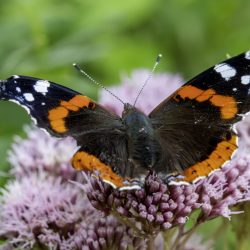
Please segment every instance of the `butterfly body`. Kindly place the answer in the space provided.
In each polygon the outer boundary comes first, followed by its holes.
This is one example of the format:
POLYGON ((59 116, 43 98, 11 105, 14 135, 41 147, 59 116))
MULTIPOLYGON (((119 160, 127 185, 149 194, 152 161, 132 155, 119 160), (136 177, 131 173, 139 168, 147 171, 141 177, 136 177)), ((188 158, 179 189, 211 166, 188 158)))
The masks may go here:
POLYGON ((160 161, 162 153, 162 149, 159 143, 159 140, 155 131, 148 116, 147 116, 129 104, 125 104, 124 110, 122 116, 122 121, 125 126, 128 157, 131 167, 131 175, 128 177, 132 178, 136 172, 141 172, 141 177, 145 177, 148 171, 156 168, 160 161))
POLYGON ((182 181, 173 181, 177 183, 189 183, 205 177, 224 166, 229 161, 236 150, 238 137, 235 124, 243 118, 250 110, 250 52, 246 52, 216 65, 210 68, 189 81, 154 109, 148 116, 132 105, 125 103, 122 117, 110 112, 90 98, 75 91, 52 82, 36 78, 24 76, 13 76, 5 80, 0 81, 0 99, 12 101, 24 107, 35 121, 38 126, 44 129, 52 135, 59 137, 71 136, 76 139, 79 149, 72 158, 72 164, 75 169, 89 171, 114 187, 121 189, 134 189, 143 186, 146 175, 151 171, 155 172, 163 179, 169 182, 169 177, 179 175, 183 177, 182 181))

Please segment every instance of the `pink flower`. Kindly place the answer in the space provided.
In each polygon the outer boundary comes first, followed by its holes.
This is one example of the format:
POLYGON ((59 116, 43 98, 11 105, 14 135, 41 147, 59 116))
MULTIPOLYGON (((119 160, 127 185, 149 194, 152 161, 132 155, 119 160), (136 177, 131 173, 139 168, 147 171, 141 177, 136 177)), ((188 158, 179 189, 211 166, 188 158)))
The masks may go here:
POLYGON ((243 201, 250 200, 250 157, 246 156, 242 156, 234 160, 229 164, 209 177, 198 182, 198 183, 190 185, 167 186, 156 175, 149 175, 146 180, 144 188, 140 190, 132 191, 119 191, 114 189, 100 180, 92 178, 90 182, 90 187, 87 193, 92 205, 97 209, 109 214, 116 213, 127 220, 136 221, 139 226, 141 234, 149 234, 154 235, 161 231, 185 224, 191 214, 200 207, 201 213, 196 223, 200 223, 218 216, 229 217, 236 212, 231 211, 231 206, 243 201))
POLYGON ((37 175, 34 174, 21 179, 9 182, 2 191, 0 221, 0 235, 8 240, 11 245, 23 249, 30 249, 38 243, 46 246, 50 246, 54 249, 59 245, 63 237, 67 238, 71 232, 80 222, 82 217, 87 218, 93 214, 93 208, 89 205, 83 192, 79 192, 74 186, 62 182, 61 178, 49 177, 43 174, 37 175), (83 202, 86 205, 82 206, 83 202))
POLYGON ((54 137, 49 136, 43 131, 39 129, 35 129, 29 126, 26 126, 25 129, 27 135, 27 139, 23 139, 19 137, 15 137, 15 141, 12 145, 11 149, 8 153, 8 159, 11 165, 12 165, 11 172, 16 178, 21 178, 29 175, 33 173, 37 173, 43 171, 50 175, 64 177, 62 178, 69 179, 76 178, 77 173, 72 167, 70 163, 72 156, 77 149, 76 143, 74 139, 69 137, 62 140, 54 137))

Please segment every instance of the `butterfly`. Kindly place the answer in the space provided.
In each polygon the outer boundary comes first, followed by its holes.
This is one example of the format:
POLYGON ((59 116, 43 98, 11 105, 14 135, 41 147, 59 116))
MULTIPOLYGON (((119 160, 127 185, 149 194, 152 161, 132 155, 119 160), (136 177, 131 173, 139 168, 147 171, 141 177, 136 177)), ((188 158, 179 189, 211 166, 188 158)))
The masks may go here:
POLYGON ((238 135, 234 125, 246 115, 250 108, 250 51, 233 57, 212 67, 190 80, 155 108, 148 116, 129 103, 124 103, 124 110, 121 117, 109 111, 88 97, 73 90, 52 82, 32 77, 15 75, 5 80, 0 80, 0 99, 14 102, 25 108, 38 126, 44 129, 53 136, 60 137, 72 136, 77 142, 79 149, 72 158, 72 166, 77 170, 84 170, 98 176, 105 182, 121 190, 134 189, 142 187, 149 172, 154 172, 167 183, 174 176, 182 176, 178 183, 191 183, 209 175, 214 171, 219 169, 230 159, 237 148, 238 135))

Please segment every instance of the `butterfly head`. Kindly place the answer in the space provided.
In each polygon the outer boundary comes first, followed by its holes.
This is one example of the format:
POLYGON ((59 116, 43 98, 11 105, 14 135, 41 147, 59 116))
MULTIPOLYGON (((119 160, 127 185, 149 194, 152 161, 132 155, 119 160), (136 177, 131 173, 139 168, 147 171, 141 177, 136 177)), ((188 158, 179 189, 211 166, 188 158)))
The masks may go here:
POLYGON ((148 133, 150 133, 152 129, 152 126, 149 118, 144 113, 140 111, 134 106, 128 103, 125 103, 124 105, 124 109, 122 113, 122 119, 124 124, 127 128, 128 133, 129 132, 131 128, 137 134, 138 132, 136 131, 144 131, 148 133))
POLYGON ((134 106, 128 103, 125 103, 124 105, 124 109, 122 113, 122 118, 125 119, 125 117, 126 117, 130 114, 136 112, 137 110, 134 106))

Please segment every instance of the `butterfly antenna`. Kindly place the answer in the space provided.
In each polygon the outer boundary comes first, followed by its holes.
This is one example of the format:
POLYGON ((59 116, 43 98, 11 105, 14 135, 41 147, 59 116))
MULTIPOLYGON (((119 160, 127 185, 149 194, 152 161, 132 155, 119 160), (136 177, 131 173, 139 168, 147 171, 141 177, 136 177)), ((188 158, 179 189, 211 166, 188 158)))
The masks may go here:
POLYGON ((73 67, 75 67, 77 71, 81 73, 83 75, 87 77, 90 81, 94 83, 98 86, 102 88, 114 97, 124 105, 125 103, 117 96, 108 89, 105 86, 98 82, 94 79, 88 74, 83 70, 75 63, 73 63, 73 67))
POLYGON ((163 55, 159 54, 156 59, 155 63, 148 77, 141 88, 134 102, 133 106, 135 106, 138 100, 138 99, 146 85, 150 80, 151 79, 156 68, 160 62, 162 56, 163 55))

